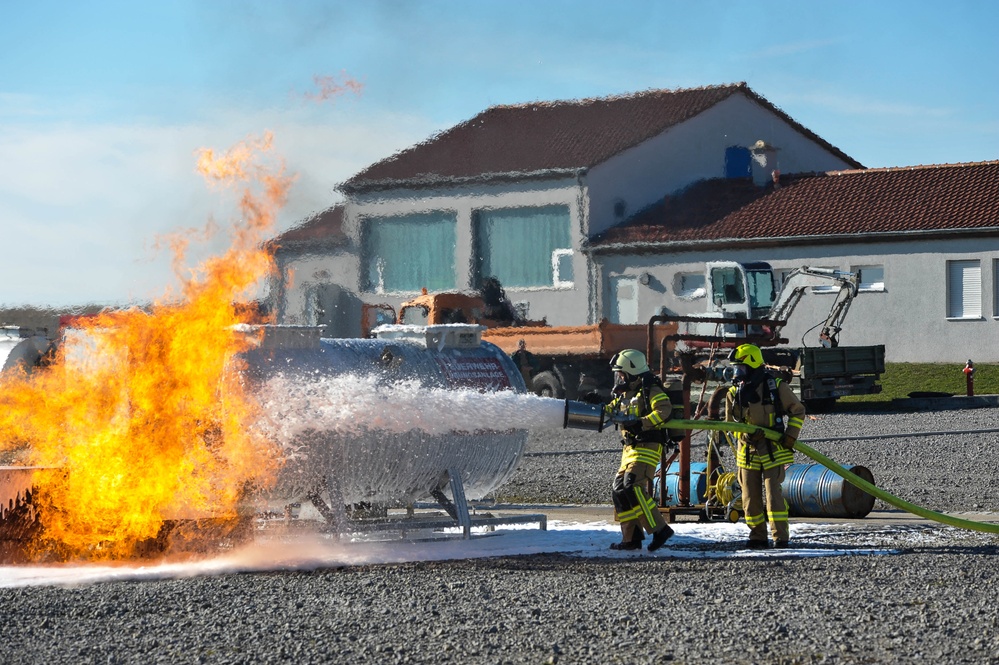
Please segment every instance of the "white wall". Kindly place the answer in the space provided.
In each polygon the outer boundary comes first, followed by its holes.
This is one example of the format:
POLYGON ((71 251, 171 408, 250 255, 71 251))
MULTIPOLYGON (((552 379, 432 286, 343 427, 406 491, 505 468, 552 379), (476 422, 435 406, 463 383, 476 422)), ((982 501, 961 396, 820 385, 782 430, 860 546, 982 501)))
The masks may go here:
POLYGON ((725 176, 725 150, 731 146, 749 147, 761 139, 780 149, 776 152, 777 165, 783 174, 846 169, 851 167, 817 143, 799 133, 797 129, 769 110, 742 94, 736 94, 697 116, 591 169, 587 177, 590 200, 590 234, 597 234, 620 222, 614 215, 614 202, 620 198, 626 202, 629 216, 696 181, 725 176))
MULTIPOLYGON (((639 316, 649 319, 664 305, 677 314, 697 314, 706 310, 705 300, 680 301, 673 290, 673 276, 679 272, 703 271, 705 261, 730 260, 742 262, 767 261, 777 270, 809 265, 847 270, 859 265, 884 265, 885 292, 863 292, 856 298, 846 318, 840 338, 841 345, 885 344, 889 362, 945 362, 963 365, 969 357, 977 362, 999 362, 999 318, 995 296, 998 278, 993 265, 999 257, 999 237, 924 241, 908 241, 802 247, 787 247, 746 250, 701 251, 655 256, 600 256, 599 262, 605 285, 611 276, 649 273, 649 284, 639 286, 639 316), (948 320, 946 313, 946 261, 976 259, 982 263, 982 318, 978 320, 948 320)), ((806 293, 783 332, 792 344, 800 344, 803 334, 807 345, 816 346, 818 329, 805 333, 814 325, 823 322, 833 303, 833 295, 806 293)))
POLYGON ((451 190, 391 191, 353 197, 345 207, 344 232, 351 240, 351 253, 340 260, 333 270, 321 256, 297 259, 293 265, 298 276, 286 291, 286 318, 281 322, 292 323, 292 318, 304 316, 306 289, 323 278, 317 277, 320 273, 329 274, 329 280, 354 292, 364 303, 386 303, 396 308, 404 301, 414 296, 417 292, 377 293, 360 291, 361 257, 361 226, 363 218, 409 214, 441 210, 454 211, 457 217, 456 262, 456 290, 470 290, 473 280, 473 212, 479 209, 553 205, 566 205, 570 211, 571 239, 575 253, 573 258, 574 284, 573 288, 522 288, 504 287, 511 302, 529 302, 529 316, 535 319, 546 318, 551 325, 579 324, 581 314, 584 322, 591 301, 586 257, 579 250, 585 218, 585 194, 576 178, 562 178, 556 181, 533 181, 485 186, 466 186, 451 190))

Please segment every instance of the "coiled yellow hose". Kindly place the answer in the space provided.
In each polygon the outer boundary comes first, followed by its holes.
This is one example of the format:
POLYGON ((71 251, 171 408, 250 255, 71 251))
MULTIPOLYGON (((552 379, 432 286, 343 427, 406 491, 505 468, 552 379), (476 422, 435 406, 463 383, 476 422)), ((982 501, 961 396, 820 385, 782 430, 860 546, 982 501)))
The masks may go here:
MULTIPOLYGON (((924 518, 959 528, 989 533, 999 533, 999 524, 967 520, 929 510, 908 502, 881 489, 846 469, 834 461, 798 440, 794 447, 795 451, 800 452, 838 475, 854 485, 888 504, 924 518)), ((750 434, 761 430, 769 440, 778 441, 782 435, 778 432, 765 428, 744 423, 721 421, 674 419, 666 423, 666 427, 674 429, 699 429, 750 434)))

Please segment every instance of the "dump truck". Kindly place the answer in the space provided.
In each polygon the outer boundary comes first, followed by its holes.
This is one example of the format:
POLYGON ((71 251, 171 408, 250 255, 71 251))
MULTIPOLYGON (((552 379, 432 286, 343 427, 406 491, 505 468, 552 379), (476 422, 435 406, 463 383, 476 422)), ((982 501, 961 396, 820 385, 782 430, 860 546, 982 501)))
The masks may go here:
MULTIPOLYGON (((610 396, 612 374, 609 370, 609 362, 618 351, 628 348, 643 349, 647 342, 649 327, 643 324, 618 324, 603 320, 595 324, 576 326, 550 326, 544 320, 534 321, 518 318, 512 310, 504 311, 496 303, 488 304, 481 295, 451 292, 429 293, 425 289, 420 296, 402 303, 394 319, 397 324, 418 326, 469 323, 483 326, 482 340, 493 344, 510 355, 517 352, 522 342, 534 358, 528 389, 539 395, 562 399, 582 399, 589 395, 610 396)), ((675 326, 659 326, 655 332, 657 341, 675 330, 675 326)), ((382 313, 392 310, 387 306, 376 306, 382 313)), ((375 319, 369 315, 366 320, 375 319)))

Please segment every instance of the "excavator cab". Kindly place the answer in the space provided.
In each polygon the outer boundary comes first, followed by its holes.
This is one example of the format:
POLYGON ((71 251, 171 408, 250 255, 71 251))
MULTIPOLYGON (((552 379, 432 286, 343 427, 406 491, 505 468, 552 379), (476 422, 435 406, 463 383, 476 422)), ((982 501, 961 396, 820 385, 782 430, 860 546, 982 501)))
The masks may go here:
POLYGON ((777 296, 777 291, 772 267, 768 263, 757 262, 742 265, 745 271, 748 290, 750 311, 749 318, 757 319, 767 317, 777 296))
POLYGON ((755 319, 764 318, 769 312, 776 296, 773 271, 769 264, 761 262, 743 264, 725 261, 708 263, 707 268, 707 286, 711 297, 710 312, 715 312, 727 318, 744 318, 755 319))

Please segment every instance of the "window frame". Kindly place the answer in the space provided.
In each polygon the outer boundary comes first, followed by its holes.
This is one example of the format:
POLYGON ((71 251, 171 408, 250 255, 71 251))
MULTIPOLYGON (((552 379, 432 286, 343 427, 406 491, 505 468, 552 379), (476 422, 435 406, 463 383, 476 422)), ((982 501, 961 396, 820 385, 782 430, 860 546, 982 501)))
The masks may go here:
MULTIPOLYGON (((420 293, 423 288, 434 290, 452 290, 458 287, 456 266, 458 231, 458 214, 456 210, 443 208, 419 212, 384 215, 367 215, 360 219, 361 230, 360 239, 361 248, 360 287, 362 292, 371 293, 379 295, 420 293), (407 220, 415 225, 424 222, 439 222, 450 226, 452 245, 443 252, 450 255, 450 265, 441 268, 440 283, 434 283, 437 278, 424 279, 422 284, 404 285, 400 288, 385 287, 386 256, 374 254, 371 244, 375 225, 382 224, 406 224, 407 220)), ((404 241, 400 246, 406 246, 404 241)))
POLYGON ((887 291, 885 280, 885 269, 883 264, 865 264, 851 267, 851 272, 858 273, 860 277, 858 292, 869 293, 882 293, 887 291), (872 269, 870 268, 880 269, 881 273, 881 280, 878 282, 865 282, 863 273, 864 269, 872 269))
POLYGON ((706 278, 703 271, 679 271, 674 273, 673 286, 673 293, 679 300, 690 301, 706 298, 707 294, 706 287, 706 278), (692 288, 684 288, 684 281, 688 278, 695 278, 699 281, 699 285, 692 288))
POLYGON ((575 251, 571 248, 560 248, 552 250, 552 262, 553 288, 570 288, 574 287, 575 281, 574 282, 575 268, 572 266, 573 280, 561 280, 560 259, 567 258, 572 261, 575 251))
MULTIPOLYGON (((809 292, 816 295, 831 294, 839 294, 841 289, 840 284, 829 283, 831 284, 814 285, 809 288, 809 292)), ((828 266, 812 266, 827 270, 834 270, 839 271, 840 267, 828 266)))
MULTIPOLYGON (((480 208, 472 211, 472 221, 474 270, 473 281, 478 285, 487 277, 492 276, 498 278, 506 290, 530 291, 547 290, 567 290, 575 287, 575 267, 570 259, 571 279, 564 279, 559 263, 567 257, 574 257, 572 215, 572 208, 568 205, 561 202, 541 205, 528 205, 480 208), (532 214, 547 214, 564 215, 566 247, 552 247, 549 257, 550 280, 546 283, 520 284, 499 275, 489 275, 484 265, 494 261, 486 255, 489 248, 488 234, 484 229, 490 221, 489 214, 508 214, 516 218, 518 211, 526 217, 532 214)), ((491 272, 497 271, 494 266, 491 272)))
MULTIPOLYGON (((982 299, 983 291, 982 286, 981 259, 954 259, 946 261, 945 274, 945 312, 947 321, 971 321, 983 319, 982 308, 983 304, 982 299), (970 281, 974 282, 977 275, 977 313, 972 315, 965 314, 969 307, 965 307, 964 303, 968 295, 974 295, 974 291, 968 292, 966 288, 970 281), (956 287, 954 281, 957 269, 961 269, 961 282, 962 316, 955 315, 954 303, 951 299, 956 287), (970 268, 971 274, 967 274, 970 268)), ((975 304, 973 297, 971 303, 975 304)))

